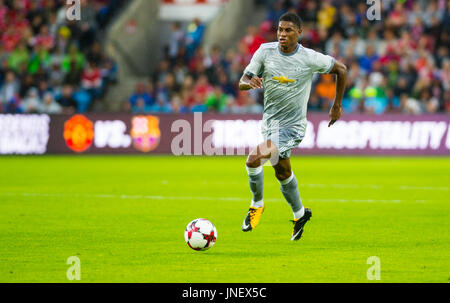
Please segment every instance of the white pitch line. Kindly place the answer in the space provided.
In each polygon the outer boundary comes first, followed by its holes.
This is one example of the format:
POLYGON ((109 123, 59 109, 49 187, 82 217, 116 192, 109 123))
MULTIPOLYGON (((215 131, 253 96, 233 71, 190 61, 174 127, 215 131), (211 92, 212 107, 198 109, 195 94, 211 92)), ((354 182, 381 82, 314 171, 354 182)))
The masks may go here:
POLYGON ((449 189, 449 187, 443 187, 425 186, 410 186, 402 185, 404 186, 399 186, 400 189, 405 190, 437 190, 448 191, 449 189))
POLYGON ((367 185, 349 184, 300 184, 300 186, 305 185, 303 186, 309 187, 316 188, 314 187, 321 188, 344 188, 357 189, 364 188, 379 189, 383 187, 384 186, 374 185, 367 185))
POLYGON ((374 189, 391 188, 403 190, 426 190, 449 191, 450 187, 423 186, 417 186, 401 185, 390 187, 391 186, 371 185, 346 184, 310 184, 304 183, 306 184, 299 183, 300 188, 302 186, 316 188, 332 188, 355 189, 374 189))
MULTIPOLYGON (((313 202, 347 202, 366 203, 395 203, 408 202, 408 200, 401 200, 395 199, 391 200, 383 199, 308 199, 308 201, 313 202)), ((423 203, 426 200, 414 200, 414 202, 419 202, 419 201, 423 203)))
MULTIPOLYGON (((318 188, 325 188, 348 189, 371 189, 375 190, 384 189, 388 189, 392 190, 393 189, 405 191, 406 190, 413 190, 434 191, 449 191, 450 187, 440 186, 417 186, 405 185, 387 186, 379 185, 371 184, 373 185, 347 184, 331 184, 303 183, 299 182, 299 187, 318 188)), ((218 182, 205 181, 201 181, 201 185, 214 184, 223 184, 218 182)), ((243 182, 233 181, 229 184, 239 184, 243 182)), ((161 181, 161 184, 166 185, 170 184, 166 181, 161 181)))
MULTIPOLYGON (((123 194, 119 195, 107 194, 88 194, 66 193, 68 194, 60 193, 0 193, 0 196, 19 197, 17 196, 26 197, 69 197, 92 198, 121 199, 125 199, 138 200, 142 199, 151 200, 196 200, 219 201, 249 201, 249 198, 233 197, 216 197, 194 196, 183 196, 141 195, 127 195, 123 194)), ((410 200, 388 199, 341 199, 338 198, 334 199, 304 199, 310 202, 335 202, 346 203, 350 202, 361 203, 394 203, 409 202, 424 203, 428 200, 410 200)), ((269 198, 264 201, 271 202, 285 202, 283 199, 269 198)))

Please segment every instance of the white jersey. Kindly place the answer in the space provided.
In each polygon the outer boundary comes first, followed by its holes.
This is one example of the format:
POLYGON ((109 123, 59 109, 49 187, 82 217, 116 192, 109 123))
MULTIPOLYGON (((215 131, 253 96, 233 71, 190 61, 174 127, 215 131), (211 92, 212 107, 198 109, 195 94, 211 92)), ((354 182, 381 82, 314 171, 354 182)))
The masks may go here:
POLYGON ((334 65, 334 58, 304 47, 300 43, 292 53, 287 54, 281 52, 278 42, 263 43, 253 56, 250 63, 243 72, 249 76, 262 74, 264 89, 264 108, 262 128, 263 133, 268 131, 268 128, 275 125, 281 128, 291 128, 303 137, 305 133, 307 122, 306 118, 307 108, 307 104, 310 94, 312 82, 312 77, 315 72, 322 73, 329 73, 334 65))

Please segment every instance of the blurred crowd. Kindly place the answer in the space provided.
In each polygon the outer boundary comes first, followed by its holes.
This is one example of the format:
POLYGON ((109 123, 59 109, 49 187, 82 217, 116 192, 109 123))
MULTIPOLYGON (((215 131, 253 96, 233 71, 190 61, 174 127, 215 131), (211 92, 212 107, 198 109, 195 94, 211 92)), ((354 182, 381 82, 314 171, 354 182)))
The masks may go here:
MULTIPOLYGON (((170 41, 164 52, 165 56, 147 83, 140 83, 125 106, 134 113, 159 112, 170 112, 179 113, 212 111, 223 113, 261 113, 263 109, 263 90, 238 91, 238 82, 244 69, 261 43, 275 41, 278 19, 284 12, 291 11, 298 13, 303 21, 303 30, 300 43, 305 46, 330 55, 345 63, 348 68, 348 82, 343 102, 344 112, 349 113, 409 113, 416 114, 425 113, 450 112, 450 60, 449 55, 450 35, 450 0, 417 1, 407 0, 383 0, 380 12, 380 20, 367 20, 368 6, 365 1, 353 0, 255 0, 267 8, 266 20, 258 26, 249 26, 246 32, 233 48, 224 50, 216 46, 207 52, 201 44, 206 25, 197 20, 192 21, 185 30, 179 23, 173 23, 170 41)), ((318 75, 314 76, 309 105, 309 111, 328 111, 335 97, 335 80, 333 75, 318 75)))
POLYGON ((95 101, 103 95, 108 85, 116 81, 116 64, 105 55, 100 42, 103 29, 125 0, 80 0, 81 20, 68 20, 66 13, 67 8, 71 7, 66 0, 0 0, 0 113, 47 113, 52 114, 63 113, 84 112, 91 109, 95 101))
MULTIPOLYGON (((435 113, 450 112, 450 0, 383 0, 378 20, 367 20, 369 5, 360 0, 254 0, 267 10, 265 21, 257 26, 250 26, 233 48, 225 49, 215 46, 205 51, 202 43, 206 25, 196 18, 186 26, 176 22, 172 24, 170 42, 164 49, 164 58, 150 76, 148 82, 138 84, 135 91, 126 103, 126 109, 135 113, 158 112, 188 113, 212 111, 222 113, 261 113, 263 109, 263 90, 238 91, 238 82, 244 69, 261 43, 275 41, 278 18, 288 10, 298 13, 303 21, 302 45, 330 55, 345 63, 348 68, 348 81, 343 103, 345 113, 435 113)), ((66 19, 66 0, 0 0, 0 113, 69 113, 89 111, 105 93, 109 84, 116 82, 117 64, 105 55, 101 42, 103 31, 108 22, 126 0, 81 0, 81 21, 66 19)), ((328 111, 335 97, 335 79, 333 75, 315 75, 309 103, 309 111, 328 111)))

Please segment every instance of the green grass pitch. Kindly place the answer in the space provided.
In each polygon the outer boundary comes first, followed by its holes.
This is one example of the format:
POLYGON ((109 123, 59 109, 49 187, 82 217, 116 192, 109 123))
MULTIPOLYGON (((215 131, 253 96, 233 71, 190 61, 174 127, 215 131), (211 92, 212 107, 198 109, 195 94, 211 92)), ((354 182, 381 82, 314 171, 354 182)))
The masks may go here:
POLYGON ((245 157, 96 156, 45 156, 41 157, 0 157, 0 282, 72 282, 65 277, 69 266, 65 261, 72 255, 81 259, 81 282, 389 282, 450 282, 450 209, 449 204, 450 158, 354 157, 294 157, 291 164, 298 179, 303 204, 313 209, 313 216, 299 242, 290 242, 292 212, 283 198, 271 167, 265 167, 265 210, 259 226, 251 233, 243 233, 240 229, 251 198, 245 166, 245 157), (210 219, 218 229, 218 240, 214 247, 204 252, 193 251, 184 243, 184 230, 188 222, 199 217, 210 219), (380 258, 380 281, 368 281, 367 271, 374 264, 366 264, 371 255, 380 258))

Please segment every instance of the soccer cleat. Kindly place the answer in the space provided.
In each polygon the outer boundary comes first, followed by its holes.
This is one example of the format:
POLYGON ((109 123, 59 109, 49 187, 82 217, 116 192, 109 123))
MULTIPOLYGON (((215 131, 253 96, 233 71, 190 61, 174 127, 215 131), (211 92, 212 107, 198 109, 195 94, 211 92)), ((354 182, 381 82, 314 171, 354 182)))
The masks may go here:
POLYGON ((250 231, 256 227, 259 223, 262 214, 264 210, 264 206, 260 208, 250 207, 250 208, 244 220, 242 227, 242 231, 246 232, 250 231))
POLYGON ((291 221, 294 224, 293 229, 291 240, 292 241, 296 241, 300 239, 302 235, 304 226, 305 225, 307 221, 309 221, 312 216, 312 212, 311 209, 307 208, 305 208, 305 212, 303 216, 299 219, 298 219, 291 221))

